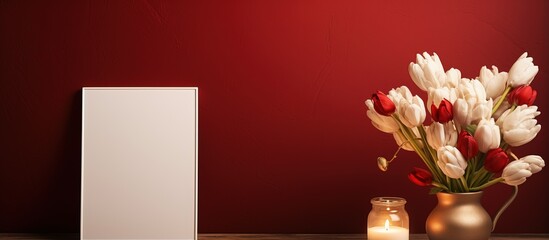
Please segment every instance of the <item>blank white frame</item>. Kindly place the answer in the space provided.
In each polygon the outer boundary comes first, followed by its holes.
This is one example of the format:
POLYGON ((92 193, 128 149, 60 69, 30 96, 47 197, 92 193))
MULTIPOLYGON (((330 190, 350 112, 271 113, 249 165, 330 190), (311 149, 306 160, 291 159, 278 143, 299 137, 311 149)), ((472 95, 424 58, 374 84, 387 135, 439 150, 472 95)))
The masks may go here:
POLYGON ((175 239, 186 240, 197 239, 198 139, 198 88, 149 88, 133 87, 127 88, 115 87, 107 88, 83 88, 82 119, 82 168, 81 213, 81 239, 175 239))

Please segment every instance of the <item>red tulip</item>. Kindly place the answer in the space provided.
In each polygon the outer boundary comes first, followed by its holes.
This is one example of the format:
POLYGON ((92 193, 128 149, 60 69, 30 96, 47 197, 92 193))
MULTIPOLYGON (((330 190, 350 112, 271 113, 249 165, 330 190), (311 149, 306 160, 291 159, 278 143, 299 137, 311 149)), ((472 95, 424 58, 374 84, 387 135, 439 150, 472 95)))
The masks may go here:
POLYGON ((412 172, 408 174, 408 179, 409 177, 410 181, 419 186, 427 186, 431 185, 433 177, 431 173, 425 169, 414 167, 412 172))
POLYGON ((441 123, 445 123, 453 119, 453 114, 452 105, 448 100, 444 99, 443 99, 440 104, 438 108, 433 103, 431 106, 431 113, 433 120, 438 122, 441 123))
POLYGON ((379 91, 376 92, 376 93, 372 95, 372 99, 374 106, 375 111, 380 114, 385 116, 389 116, 393 113, 394 113, 396 108, 395 105, 390 98, 387 97, 383 92, 379 91))
POLYGON ((526 105, 530 106, 533 104, 535 100, 537 95, 537 91, 532 88, 531 86, 527 85, 523 85, 516 88, 511 91, 508 97, 508 102, 512 105, 514 104, 519 105, 528 104, 526 105))
POLYGON ((495 148, 497 149, 492 149, 487 152, 486 157, 484 163, 484 168, 488 171, 494 173, 498 173, 502 171, 509 162, 509 158, 505 152, 500 148, 495 148))
POLYGON ((458 149, 461 153, 467 160, 472 158, 472 157, 476 156, 479 150, 477 142, 471 134, 465 130, 462 130, 459 135, 458 138, 457 143, 457 147, 458 149))

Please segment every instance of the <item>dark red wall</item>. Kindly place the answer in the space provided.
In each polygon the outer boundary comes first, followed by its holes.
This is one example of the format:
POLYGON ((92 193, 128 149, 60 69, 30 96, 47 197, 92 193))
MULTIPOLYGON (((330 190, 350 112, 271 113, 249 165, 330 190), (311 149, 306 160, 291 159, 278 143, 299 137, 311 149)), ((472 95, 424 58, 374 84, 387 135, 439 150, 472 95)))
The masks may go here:
MULTIPOLYGON (((81 88, 87 86, 199 86, 199 232, 363 233, 371 197, 384 195, 406 197, 413 232, 423 232, 425 218, 436 202, 426 189, 411 184, 405 177, 412 167, 421 165, 419 158, 410 153, 402 153, 386 174, 377 170, 376 156, 390 156, 396 148, 391 136, 377 131, 367 119, 363 102, 377 89, 385 91, 404 84, 423 97, 408 76, 407 67, 418 52, 429 51, 438 53, 446 68, 459 68, 465 77, 476 77, 482 65, 495 65, 506 72, 518 56, 527 50, 541 70, 532 85, 539 91, 537 102, 542 112, 538 119, 544 127, 534 142, 515 150, 519 155, 540 154, 549 160, 549 150, 542 144, 547 141, 549 45, 549 1, 223 1, 0 1, 0 232, 75 232, 79 231, 81 88)), ((519 196, 500 221, 497 232, 549 232, 549 172, 547 168, 522 185, 519 196)), ((512 190, 502 184, 487 191, 484 204, 492 214, 512 190)))

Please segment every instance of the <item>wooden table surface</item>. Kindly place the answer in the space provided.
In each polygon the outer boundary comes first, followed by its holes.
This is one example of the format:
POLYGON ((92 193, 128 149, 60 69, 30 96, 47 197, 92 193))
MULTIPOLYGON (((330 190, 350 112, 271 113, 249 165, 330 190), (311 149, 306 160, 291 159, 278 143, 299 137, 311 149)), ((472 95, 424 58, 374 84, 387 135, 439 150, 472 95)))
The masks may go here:
MULTIPOLYGON (((199 240, 365 240, 366 238, 364 234, 199 234, 199 240)), ((79 234, 33 234, 11 233, 0 233, 0 239, 3 240, 75 240, 79 239, 79 234)), ((549 234, 495 234, 489 240, 519 240, 523 239, 534 240, 549 239, 549 234)), ((424 234, 412 234, 409 240, 428 240, 427 236, 424 234)))
MULTIPOLYGON (((363 234, 297 234, 229 234, 199 234, 199 240, 269 240, 366 240, 366 236, 363 234)), ((549 239, 549 234, 547 235, 495 235, 489 239, 494 240, 510 240, 527 239, 531 240, 544 239, 549 239)), ((409 240, 428 240, 427 236, 424 234, 412 234, 409 240)))

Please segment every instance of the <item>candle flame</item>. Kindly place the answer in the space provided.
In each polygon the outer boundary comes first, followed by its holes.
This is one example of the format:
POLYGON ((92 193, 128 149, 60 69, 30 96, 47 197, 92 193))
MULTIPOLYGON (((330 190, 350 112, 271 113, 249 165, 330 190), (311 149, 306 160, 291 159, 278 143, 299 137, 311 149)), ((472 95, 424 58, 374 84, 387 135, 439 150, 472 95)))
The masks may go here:
POLYGON ((385 230, 388 231, 389 231, 389 221, 390 220, 386 219, 385 224, 385 230))

